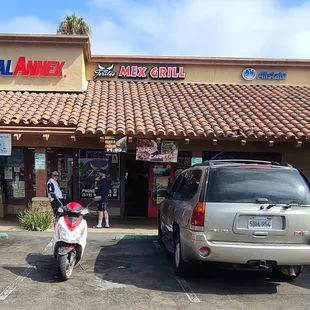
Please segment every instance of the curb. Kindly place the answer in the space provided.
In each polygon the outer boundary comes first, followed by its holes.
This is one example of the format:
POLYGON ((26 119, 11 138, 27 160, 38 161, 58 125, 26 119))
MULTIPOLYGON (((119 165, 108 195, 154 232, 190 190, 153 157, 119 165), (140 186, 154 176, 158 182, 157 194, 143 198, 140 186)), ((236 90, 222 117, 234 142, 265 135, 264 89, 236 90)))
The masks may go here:
POLYGON ((8 238, 8 234, 4 233, 0 233, 0 239, 7 239, 8 238))

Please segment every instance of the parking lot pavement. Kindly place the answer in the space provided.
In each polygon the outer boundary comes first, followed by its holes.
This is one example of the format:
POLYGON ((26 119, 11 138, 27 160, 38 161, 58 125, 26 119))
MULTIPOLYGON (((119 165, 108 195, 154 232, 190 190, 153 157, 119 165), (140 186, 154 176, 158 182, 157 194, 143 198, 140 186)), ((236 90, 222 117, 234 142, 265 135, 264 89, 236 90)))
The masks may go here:
POLYGON ((171 270, 171 257, 157 245, 151 237, 140 238, 128 236, 119 240, 114 236, 95 233, 89 234, 88 245, 81 266, 76 266, 71 279, 66 282, 59 282, 57 278, 56 264, 51 255, 50 242, 52 234, 42 233, 16 233, 9 235, 9 239, 0 239, 0 306, 2 310, 15 309, 18 303, 18 308, 26 310, 35 309, 60 309, 72 307, 83 309, 133 309, 137 310, 150 309, 245 309, 291 309, 310 309, 310 272, 307 267, 300 278, 294 282, 290 283, 272 281, 256 274, 213 271, 202 270, 197 277, 185 279, 176 278, 171 270))

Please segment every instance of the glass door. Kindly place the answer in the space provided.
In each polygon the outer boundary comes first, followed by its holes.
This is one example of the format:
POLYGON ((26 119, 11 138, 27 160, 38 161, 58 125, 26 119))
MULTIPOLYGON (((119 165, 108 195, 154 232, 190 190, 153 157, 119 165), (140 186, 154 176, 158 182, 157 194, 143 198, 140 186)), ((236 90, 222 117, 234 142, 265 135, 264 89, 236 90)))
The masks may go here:
POLYGON ((148 215, 149 218, 157 218, 158 206, 165 198, 168 188, 173 181, 174 171, 174 164, 150 163, 149 180, 149 192, 148 215))

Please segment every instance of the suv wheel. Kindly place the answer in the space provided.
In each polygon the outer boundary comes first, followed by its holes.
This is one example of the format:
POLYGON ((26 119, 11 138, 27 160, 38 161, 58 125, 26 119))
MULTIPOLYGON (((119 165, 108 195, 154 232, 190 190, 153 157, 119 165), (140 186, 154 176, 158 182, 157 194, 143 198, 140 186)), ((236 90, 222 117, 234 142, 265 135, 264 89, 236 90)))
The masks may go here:
POLYGON ((158 231, 157 240, 158 244, 163 244, 163 240, 162 239, 163 237, 161 227, 160 216, 158 213, 158 231))
POLYGON ((189 268, 189 264, 183 260, 182 255, 181 247, 180 236, 179 232, 177 232, 175 237, 174 244, 174 251, 173 260, 174 270, 176 275, 179 276, 183 277, 188 275, 189 268))

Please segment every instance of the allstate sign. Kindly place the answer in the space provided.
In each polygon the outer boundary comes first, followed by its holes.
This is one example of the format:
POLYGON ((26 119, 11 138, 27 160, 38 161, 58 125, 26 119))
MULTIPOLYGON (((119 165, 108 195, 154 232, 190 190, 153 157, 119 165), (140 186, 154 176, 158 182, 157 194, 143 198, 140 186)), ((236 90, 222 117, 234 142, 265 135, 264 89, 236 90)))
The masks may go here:
POLYGON ((257 79, 264 80, 282 80, 286 79, 287 75, 287 73, 283 72, 276 72, 270 71, 272 72, 266 71, 262 71, 258 73, 257 72, 255 69, 251 68, 247 68, 242 71, 242 76, 244 80, 251 81, 257 78, 257 79))

